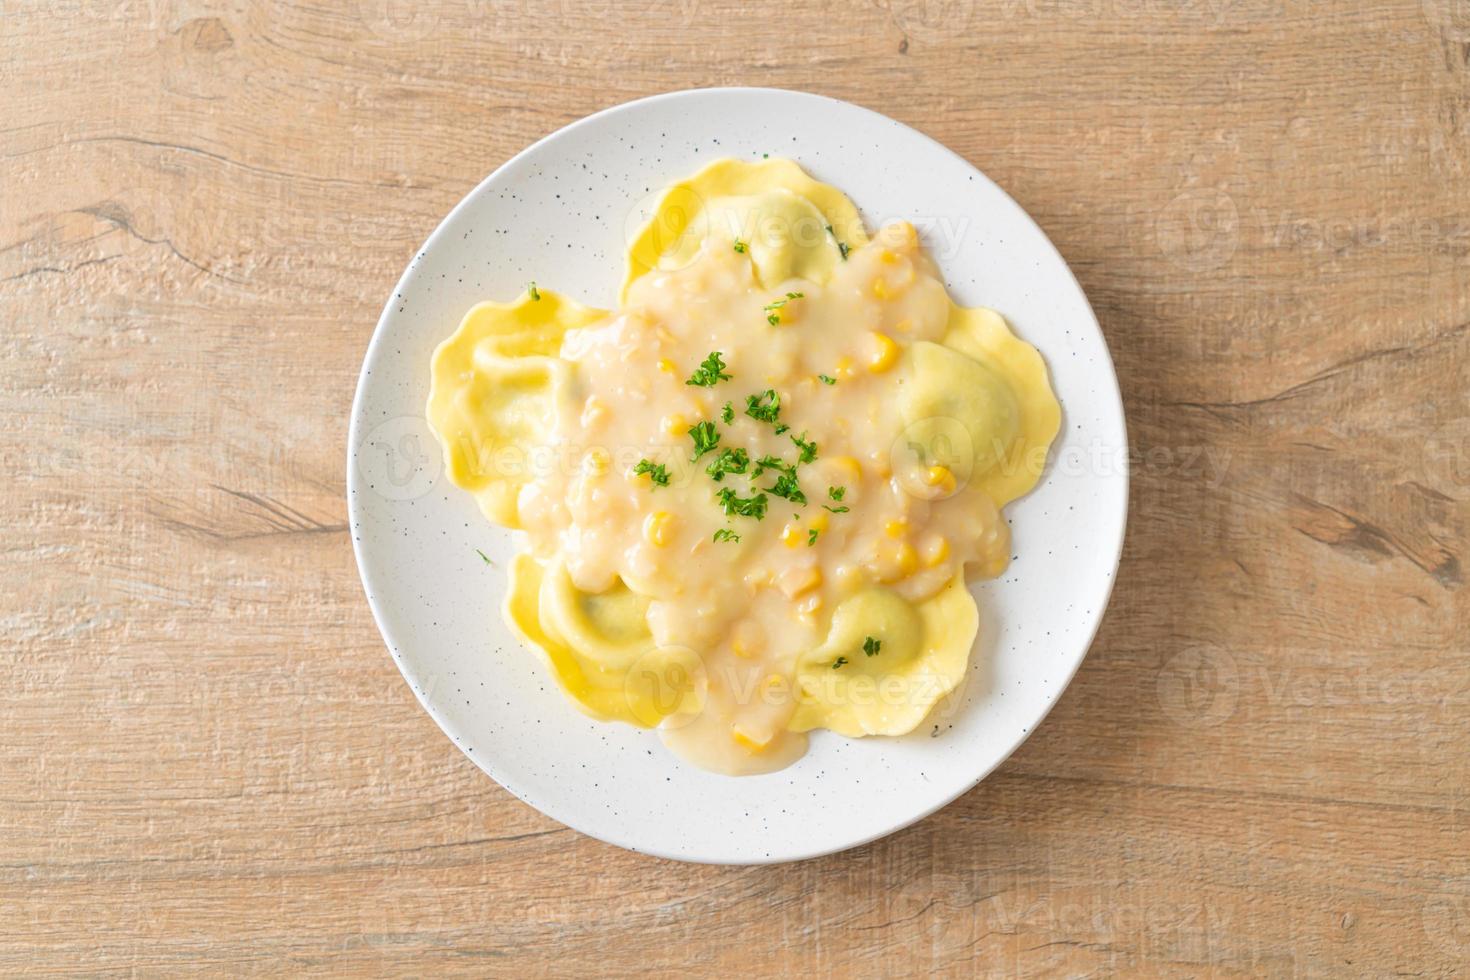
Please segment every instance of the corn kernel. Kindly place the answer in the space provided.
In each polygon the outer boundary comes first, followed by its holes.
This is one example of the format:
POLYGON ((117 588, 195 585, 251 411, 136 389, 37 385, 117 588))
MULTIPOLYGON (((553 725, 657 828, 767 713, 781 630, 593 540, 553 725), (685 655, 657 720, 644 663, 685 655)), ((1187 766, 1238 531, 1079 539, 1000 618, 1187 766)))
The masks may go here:
POLYGON ((665 373, 671 374, 675 373, 676 368, 672 361, 666 358, 658 360, 658 366, 659 370, 665 373))
POLYGON ((769 744, 770 738, 762 739, 747 732, 740 725, 734 725, 731 730, 733 740, 742 747, 753 753, 761 753, 769 744))
POLYGON ((819 586, 822 581, 821 571, 814 565, 810 566, 791 568, 781 574, 779 585, 783 593, 789 598, 794 598, 819 586))
POLYGON ((848 481, 855 482, 861 478, 861 467, 858 461, 854 457, 848 456, 834 458, 834 463, 848 474, 848 481))
POLYGON ((817 514, 809 520, 809 524, 810 528, 822 533, 827 530, 829 523, 829 517, 827 512, 824 511, 817 514))
POLYGON ((585 402, 581 417, 581 422, 584 427, 589 427, 602 419, 607 413, 607 407, 595 396, 589 396, 585 402))
POLYGON ((945 538, 940 536, 936 536, 927 542, 924 549, 923 560, 926 567, 936 567, 948 558, 950 551, 949 541, 945 538))
POLYGON ((687 418, 680 414, 672 414, 662 419, 662 428, 665 434, 672 436, 679 436, 687 434, 689 427, 687 418))
POLYGON ((891 295, 888 283, 880 277, 874 279, 871 285, 871 292, 874 297, 880 300, 888 299, 891 295))
POLYGON ((744 576, 743 581, 752 594, 761 588, 772 583, 773 575, 769 569, 763 568, 753 568, 744 576))
POLYGON ((806 536, 802 531, 798 524, 792 522, 785 525, 781 534, 781 540, 788 548, 794 548, 803 543, 806 536))
POLYGON ((744 659, 749 659, 752 655, 754 651, 744 642, 741 639, 737 638, 731 642, 732 651, 735 655, 744 659))
POLYGON ((907 521, 902 519, 889 520, 885 524, 885 533, 891 538, 901 538, 907 529, 907 521))
POLYGON ((891 583, 911 574, 918 568, 918 556, 913 547, 904 542, 892 551, 887 553, 880 569, 879 580, 885 583, 891 583))
POLYGON ((888 370, 896 362, 899 352, 897 344, 885 334, 876 332, 872 333, 876 346, 875 352, 868 359, 868 368, 871 372, 878 373, 888 370))
POLYGON ((589 451, 584 459, 584 469, 588 474, 599 476, 605 474, 610 467, 611 461, 610 454, 604 449, 599 446, 589 451))
POLYGON ((955 478, 952 473, 947 467, 940 465, 927 467, 923 478, 925 483, 930 486, 939 488, 946 493, 953 493, 957 486, 955 478))
POLYGON ((787 682, 784 676, 776 673, 768 674, 762 683, 767 693, 774 694, 781 692, 785 687, 787 682))
POLYGON ((884 264, 893 265, 897 263, 899 258, 895 253, 885 247, 879 253, 879 261, 884 264))
POLYGON ((833 370, 836 377, 841 378, 850 378, 855 374, 853 363, 850 358, 844 356, 839 358, 833 370))
POLYGON ((672 514, 662 511, 651 514, 645 521, 643 529, 645 539, 651 544, 658 547, 663 547, 669 544, 672 539, 674 530, 674 519, 672 514))
POLYGON ((911 223, 906 221, 899 221, 890 226, 891 232, 887 237, 893 247, 901 249, 911 249, 917 245, 917 231, 911 223))
POLYGON ((915 549, 905 542, 899 549, 896 562, 900 570, 906 575, 912 574, 918 568, 918 559, 915 549))

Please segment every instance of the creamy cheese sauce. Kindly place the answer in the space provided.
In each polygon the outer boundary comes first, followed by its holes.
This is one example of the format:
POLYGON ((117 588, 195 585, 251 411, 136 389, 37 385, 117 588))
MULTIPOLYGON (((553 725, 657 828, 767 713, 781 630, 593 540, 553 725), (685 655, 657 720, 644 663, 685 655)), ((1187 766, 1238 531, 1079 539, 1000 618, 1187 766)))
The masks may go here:
MULTIPOLYGON (((804 254, 716 221, 678 239, 628 285, 617 312, 590 311, 542 291, 513 307, 474 312, 437 354, 430 412, 457 482, 475 491, 488 517, 525 530, 528 551, 517 561, 506 614, 524 637, 543 651, 579 706, 597 716, 656 726, 672 751, 702 767, 734 774, 782 769, 804 753, 808 729, 827 726, 851 735, 907 732, 963 678, 977 619, 965 576, 995 576, 1008 562, 1009 534, 999 506, 1033 484, 1056 427, 1056 406, 1036 352, 1013 337, 997 315, 954 307, 911 225, 899 222, 848 247, 806 197, 780 206, 812 209, 828 233, 804 254)), ((707 213, 740 216, 760 201, 708 197, 707 213)))

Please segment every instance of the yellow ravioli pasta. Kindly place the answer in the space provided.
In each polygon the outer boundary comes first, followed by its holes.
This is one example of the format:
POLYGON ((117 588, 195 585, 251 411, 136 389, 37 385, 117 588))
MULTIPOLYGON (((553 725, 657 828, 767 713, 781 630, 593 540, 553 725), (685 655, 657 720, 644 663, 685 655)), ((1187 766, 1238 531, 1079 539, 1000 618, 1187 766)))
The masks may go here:
POLYGON ((534 286, 513 302, 478 304, 435 353, 428 413, 454 483, 471 492, 490 521, 525 532, 524 550, 513 563, 504 615, 579 708, 595 718, 657 728, 671 749, 700 766, 735 774, 777 770, 802 755, 807 732, 821 727, 852 738, 912 731, 965 678, 980 616, 965 579, 1000 574, 1009 559, 1010 537, 1000 508, 1036 485, 1061 419, 1042 358, 993 311, 956 307, 912 226, 898 221, 870 236, 851 201, 789 160, 718 161, 666 190, 650 220, 632 237, 618 310, 595 310, 534 286))

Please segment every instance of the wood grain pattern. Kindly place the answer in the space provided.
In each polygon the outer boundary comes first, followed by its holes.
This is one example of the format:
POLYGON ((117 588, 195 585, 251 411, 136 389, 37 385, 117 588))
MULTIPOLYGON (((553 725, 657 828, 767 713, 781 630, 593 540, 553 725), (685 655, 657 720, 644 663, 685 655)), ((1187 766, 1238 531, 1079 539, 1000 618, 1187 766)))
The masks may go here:
POLYGON ((0 500, 0 973, 435 973, 577 976, 638 970, 842 975, 1456 976, 1470 972, 1470 556, 1470 8, 1461 0, 867 0, 790 4, 763 0, 200 3, 183 0, 0 1, 0 450, 10 482, 0 500), (1004 185, 1054 238, 1092 298, 1118 363, 1136 453, 1130 534, 1111 612, 1077 680, 1037 734, 993 777, 930 820, 855 852, 775 869, 698 868, 627 854, 557 826, 483 778, 420 710, 384 652, 359 588, 344 523, 344 430, 359 363, 383 297, 432 225, 481 177, 535 138, 603 106, 667 89, 749 83, 807 89, 867 104, 938 137, 1004 185))

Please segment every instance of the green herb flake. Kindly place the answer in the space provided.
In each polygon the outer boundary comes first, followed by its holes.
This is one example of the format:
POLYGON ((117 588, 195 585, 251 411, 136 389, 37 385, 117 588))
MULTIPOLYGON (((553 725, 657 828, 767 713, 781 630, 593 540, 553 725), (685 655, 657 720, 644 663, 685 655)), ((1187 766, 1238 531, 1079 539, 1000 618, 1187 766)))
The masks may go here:
POLYGON ((831 500, 840 502, 844 498, 846 491, 846 486, 829 486, 828 491, 828 495, 831 500))
POLYGON ((694 451, 690 462, 699 460, 703 455, 714 450, 720 440, 720 436, 716 429, 713 421, 706 420, 698 423, 686 430, 694 444, 694 451))
POLYGON ((690 386, 712 387, 722 380, 729 380, 732 376, 724 372, 725 366, 720 352, 715 351, 710 353, 695 372, 685 383, 690 386))
POLYGON ((832 664, 832 669, 836 670, 850 663, 846 657, 839 656, 832 664))
POLYGON ((527 289, 528 295, 532 301, 541 301, 541 295, 534 280, 529 282, 527 289))
POLYGON ((738 543, 741 539, 739 534, 728 528, 723 528, 714 532, 712 540, 716 542, 733 542, 738 543))
POLYGON ((809 463, 817 459, 818 447, 816 443, 805 440, 806 432, 799 436, 792 436, 791 439, 800 451, 798 463, 803 464, 809 463))
POLYGON ((485 565, 490 566, 494 564, 490 558, 482 551, 478 549, 475 549, 477 555, 481 558, 485 565))
POLYGON ((804 506, 807 502, 806 494, 800 489, 797 479, 793 474, 788 472, 780 475, 773 486, 765 488, 766 492, 804 506))
POLYGON ((669 486, 670 476, 664 464, 655 464, 645 458, 640 460, 633 470, 634 475, 648 474, 653 484, 664 487, 669 486))
POLYGON ((831 513, 838 514, 846 513, 850 511, 850 507, 846 506, 833 507, 829 505, 823 505, 823 507, 831 513))
POLYGON ((830 386, 836 384, 836 379, 825 374, 821 374, 817 376, 822 383, 830 386))
POLYGON ((745 254, 747 251, 747 244, 737 238, 734 242, 733 248, 736 253, 745 254))
POLYGON ((726 516, 737 516, 752 517, 758 520, 763 519, 767 508, 768 499, 762 492, 748 498, 740 498, 733 489, 726 487, 719 491, 718 498, 726 516))
POLYGON ((851 248, 844 242, 837 240, 834 230, 830 224, 824 227, 826 231, 834 240, 839 250, 840 256, 843 261, 847 260, 851 248))
POLYGON ((810 528, 808 534, 808 546, 814 546, 819 536, 819 530, 815 528, 810 528))
POLYGON ((804 298, 804 292, 787 292, 785 297, 764 306, 763 310, 767 313, 767 321, 770 325, 775 326, 780 324, 781 318, 778 311, 792 300, 804 298))
POLYGON ((756 461, 755 469, 752 474, 752 478, 759 478, 767 469, 783 473, 795 474, 795 467, 772 455, 766 454, 756 461))
POLYGON ((865 655, 869 657, 875 656, 881 651, 882 642, 871 636, 867 636, 864 641, 862 649, 865 655))
POLYGON ((745 414, 759 421, 771 423, 778 423, 781 404, 779 395, 772 389, 766 389, 762 394, 747 396, 745 414))
POLYGON ((720 454, 706 469, 707 474, 717 482, 721 482, 727 473, 744 474, 747 470, 749 463, 748 452, 743 448, 735 448, 725 447, 720 454))

